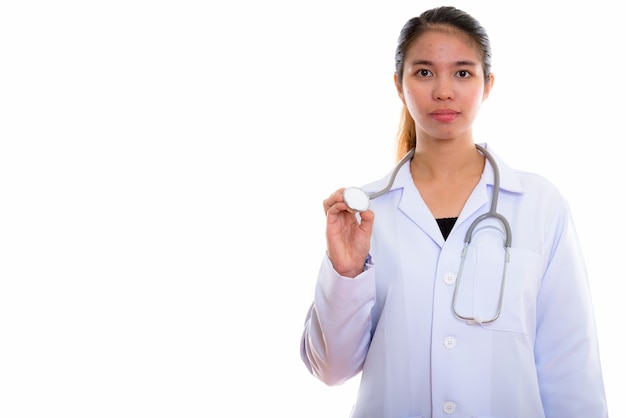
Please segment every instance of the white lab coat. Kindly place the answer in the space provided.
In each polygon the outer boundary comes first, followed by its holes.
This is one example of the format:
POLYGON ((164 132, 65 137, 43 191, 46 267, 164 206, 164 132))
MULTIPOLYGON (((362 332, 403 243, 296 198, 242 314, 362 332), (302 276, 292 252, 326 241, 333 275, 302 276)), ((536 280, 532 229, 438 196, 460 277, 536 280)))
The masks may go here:
MULTIPOLYGON (((399 171, 391 191, 370 202, 376 216, 371 244, 372 265, 354 279, 339 276, 326 256, 321 265, 312 306, 306 318, 300 356, 313 375, 329 385, 337 385, 363 372, 352 418, 472 417, 524 418, 561 417, 605 418, 607 411, 592 304, 585 265, 567 203, 551 183, 537 175, 515 171, 494 155, 500 169, 501 189, 497 210, 511 222, 512 242, 502 313, 494 323, 471 324, 452 315, 452 301, 466 231, 473 220, 490 209, 494 177, 488 161, 481 179, 471 195, 446 241, 415 186, 407 163, 399 171)), ((502 228, 497 220, 490 219, 477 228, 460 281, 457 312, 489 319, 496 311, 504 258, 502 228)), ((386 177, 365 187, 369 191, 378 191, 388 183, 386 177)))

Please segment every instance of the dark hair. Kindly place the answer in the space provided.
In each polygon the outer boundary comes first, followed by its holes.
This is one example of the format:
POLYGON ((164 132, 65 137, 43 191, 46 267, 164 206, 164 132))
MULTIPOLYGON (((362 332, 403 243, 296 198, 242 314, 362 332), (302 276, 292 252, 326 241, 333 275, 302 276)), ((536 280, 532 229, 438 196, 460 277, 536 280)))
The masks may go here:
MULTIPOLYGON (((467 13, 452 6, 442 6, 425 11, 417 17, 412 18, 406 22, 402 29, 399 37, 395 54, 395 70, 397 77, 397 83, 402 83, 406 53, 410 45, 420 36, 427 31, 439 26, 455 29, 467 35, 474 41, 478 48, 482 59, 482 65, 485 81, 488 81, 491 70, 491 45, 486 31, 477 20, 467 13)), ((406 107, 403 108, 398 134, 397 160, 401 159, 403 155, 415 146, 416 136, 415 124, 406 107)))

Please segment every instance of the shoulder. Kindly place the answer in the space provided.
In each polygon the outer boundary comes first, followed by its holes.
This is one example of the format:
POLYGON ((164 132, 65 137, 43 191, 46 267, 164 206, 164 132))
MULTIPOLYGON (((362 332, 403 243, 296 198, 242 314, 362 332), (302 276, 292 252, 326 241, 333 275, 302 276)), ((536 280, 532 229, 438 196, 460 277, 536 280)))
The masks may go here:
MULTIPOLYGON (((495 160, 498 166, 500 174, 500 186, 503 191, 513 193, 518 193, 522 195, 537 197, 539 196, 550 197, 559 200, 564 199, 557 186, 549 179, 538 173, 514 168, 507 164, 499 155, 492 151, 495 160)), ((493 176, 487 181, 494 182, 493 176)))
POLYGON ((514 170, 519 181, 525 192, 534 194, 536 193, 546 195, 552 195, 558 198, 563 198, 561 192, 555 184, 549 179, 538 173, 520 170, 514 170))

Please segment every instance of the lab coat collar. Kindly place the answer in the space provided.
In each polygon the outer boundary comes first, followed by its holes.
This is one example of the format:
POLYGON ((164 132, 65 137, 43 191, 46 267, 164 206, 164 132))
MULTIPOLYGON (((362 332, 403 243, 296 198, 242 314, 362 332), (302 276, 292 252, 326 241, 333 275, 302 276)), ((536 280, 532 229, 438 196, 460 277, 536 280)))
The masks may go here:
MULTIPOLYGON (((444 241, 437 223, 432 214, 422 199, 413 181, 410 171, 410 162, 406 162, 399 170, 390 191, 401 189, 402 195, 398 208, 410 218, 437 242, 442 246, 444 241)), ((457 225, 461 223, 475 212, 490 202, 491 194, 488 190, 493 188, 494 180, 493 168, 487 159, 480 182, 467 201, 457 221, 457 225)), ((524 193, 524 188, 514 170, 507 164, 486 144, 480 144, 489 151, 498 165, 500 173, 500 186, 501 192, 524 193)), ((391 171, 386 177, 368 185, 367 190, 374 191, 383 189, 388 183, 391 171)))
MULTIPOLYGON (((514 193, 524 193, 524 188, 519 180, 515 170, 505 163, 494 150, 485 143, 478 143, 488 150, 495 160, 499 168, 500 174, 500 187, 502 191, 506 191, 514 193)), ((403 165, 398 172, 397 177, 389 191, 404 188, 409 184, 413 184, 410 172, 410 161, 403 165)), ((368 185, 366 190, 375 191, 383 189, 388 183, 391 173, 390 171, 385 177, 368 185)), ((493 168, 487 159, 483 174, 483 178, 487 184, 493 186, 494 181, 493 168)))
MULTIPOLYGON (((503 191, 507 191, 513 193, 524 193, 525 191, 523 186, 520 182, 515 170, 505 163, 494 150, 485 143, 481 143, 482 146, 492 155, 498 166, 500 174, 500 189, 503 191)), ((487 163, 483 172, 483 177, 487 183, 489 185, 493 186, 494 180, 493 169, 487 159, 487 163)))

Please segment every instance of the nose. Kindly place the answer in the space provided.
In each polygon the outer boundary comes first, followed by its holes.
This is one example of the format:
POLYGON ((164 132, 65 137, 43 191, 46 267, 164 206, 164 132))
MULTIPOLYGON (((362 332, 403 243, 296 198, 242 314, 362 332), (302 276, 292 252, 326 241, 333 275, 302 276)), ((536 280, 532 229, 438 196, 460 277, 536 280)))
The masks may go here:
POLYGON ((440 80, 435 87, 433 94, 436 100, 447 100, 453 98, 453 90, 450 84, 445 81, 440 80))

